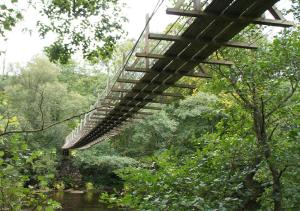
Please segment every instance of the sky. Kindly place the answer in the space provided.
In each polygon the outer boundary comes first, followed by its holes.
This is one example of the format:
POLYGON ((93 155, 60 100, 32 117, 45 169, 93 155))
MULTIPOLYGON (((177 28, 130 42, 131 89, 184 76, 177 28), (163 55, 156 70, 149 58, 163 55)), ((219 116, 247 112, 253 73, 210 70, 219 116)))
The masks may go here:
MULTIPOLYGON (((31 60, 34 56, 42 53, 44 47, 50 44, 54 40, 50 38, 43 40, 39 37, 37 33, 32 33, 32 34, 21 32, 25 25, 34 26, 37 14, 34 13, 34 11, 28 11, 25 15, 25 20, 17 25, 13 31, 8 34, 8 40, 5 44, 0 42, 0 50, 7 50, 6 59, 6 66, 10 63, 14 63, 25 64, 31 60)), ((138 38, 145 24, 145 17, 147 13, 151 14, 158 0, 122 0, 126 1, 127 7, 124 8, 125 15, 129 20, 124 29, 128 32, 127 38, 138 38)), ((160 32, 170 23, 177 18, 174 16, 169 16, 165 14, 166 5, 163 5, 154 18, 151 22, 150 27, 150 32, 160 32)), ((278 6, 282 8, 286 8, 289 4, 289 0, 281 0, 278 6)), ((0 59, 0 68, 2 68, 3 55, 0 59)))

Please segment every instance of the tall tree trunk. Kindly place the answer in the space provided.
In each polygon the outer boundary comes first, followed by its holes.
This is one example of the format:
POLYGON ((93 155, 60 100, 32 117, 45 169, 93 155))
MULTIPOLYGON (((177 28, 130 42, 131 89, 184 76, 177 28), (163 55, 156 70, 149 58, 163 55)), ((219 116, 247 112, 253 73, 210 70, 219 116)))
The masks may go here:
POLYGON ((245 177, 244 185, 246 188, 251 194, 248 196, 243 200, 244 202, 240 210, 247 211, 257 210, 261 208, 261 206, 259 200, 259 199, 262 195, 264 191, 264 188, 261 183, 254 179, 256 173, 256 172, 257 171, 250 173, 245 177))
POLYGON ((274 210, 277 211, 281 211, 282 209, 282 192, 280 179, 280 175, 279 171, 271 160, 271 151, 270 147, 268 143, 268 137, 266 129, 266 127, 263 100, 261 108, 257 108, 257 107, 253 109, 253 113, 254 127, 256 135, 257 141, 258 146, 262 152, 267 162, 269 168, 271 172, 272 176, 273 187, 272 194, 274 205, 274 210))
POLYGON ((279 211, 282 210, 282 192, 281 183, 280 179, 279 172, 277 169, 273 168, 269 165, 269 167, 272 173, 273 183, 273 193, 274 209, 275 211, 279 211))

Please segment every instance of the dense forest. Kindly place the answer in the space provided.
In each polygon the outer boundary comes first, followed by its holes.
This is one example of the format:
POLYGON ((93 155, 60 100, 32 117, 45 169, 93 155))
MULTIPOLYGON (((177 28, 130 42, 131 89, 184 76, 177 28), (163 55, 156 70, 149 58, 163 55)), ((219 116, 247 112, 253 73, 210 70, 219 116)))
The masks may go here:
MULTIPOLYGON (((42 37, 53 31, 58 34, 57 39, 51 46, 45 48, 44 54, 35 57, 26 65, 12 65, 10 73, 0 77, 0 210, 54 210, 60 208, 60 204, 51 198, 52 191, 76 190, 95 191, 100 202, 125 210, 286 210, 300 210, 300 28, 298 24, 300 20, 300 0, 293 0, 290 10, 285 14, 294 17, 295 27, 283 30, 272 37, 261 27, 250 25, 237 39, 255 42, 260 47, 256 50, 224 48, 216 53, 214 57, 230 59, 235 65, 230 68, 222 66, 209 65, 205 66, 212 78, 208 80, 184 79, 197 84, 197 88, 192 92, 180 92, 186 98, 176 101, 136 124, 133 124, 118 135, 85 150, 72 150, 69 157, 63 156, 61 148, 65 138, 80 122, 80 118, 89 112, 89 106, 96 101, 98 94, 105 89, 108 80, 107 68, 113 66, 116 70, 122 63, 122 57, 134 45, 132 40, 118 41, 123 33, 122 24, 127 19, 122 16, 120 3, 113 0, 92 1, 82 0, 73 5, 71 1, 53 1, 49 6, 42 0, 29 3, 51 21, 46 22, 38 21, 37 26, 42 37), (83 50, 82 58, 89 61, 83 64, 75 61, 72 57, 79 50, 83 50), (93 15, 100 16, 104 24, 88 23, 88 17, 93 15), (79 16, 84 17, 76 28, 71 22, 79 16), (112 13, 103 15, 100 11, 110 9, 112 13), (88 27, 93 33, 81 33, 88 27), (101 42, 103 47, 95 47, 97 42, 101 42), (56 21, 63 17, 63 22, 56 21)), ((5 38, 7 32, 12 30, 23 17, 17 1, 8 1, 0 5, 0 38, 5 38)))

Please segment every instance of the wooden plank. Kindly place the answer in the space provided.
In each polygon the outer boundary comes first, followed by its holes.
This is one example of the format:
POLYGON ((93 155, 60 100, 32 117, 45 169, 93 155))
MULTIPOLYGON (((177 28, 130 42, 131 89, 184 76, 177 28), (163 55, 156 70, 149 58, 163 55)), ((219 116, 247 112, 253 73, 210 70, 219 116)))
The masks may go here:
POLYGON ((133 91, 129 89, 122 89, 114 88, 110 91, 114 92, 125 93, 133 93, 135 94, 142 93, 154 95, 166 96, 167 97, 184 98, 184 96, 182 94, 178 93, 160 93, 148 91, 142 91, 138 90, 133 91))
POLYGON ((128 79, 121 78, 117 79, 117 82, 122 83, 124 83, 137 84, 141 81, 134 79, 128 79))
MULTIPOLYGON (((138 111, 139 112, 135 112, 135 114, 146 115, 152 115, 154 114, 150 112, 146 112, 138 111)), ((122 111, 124 112, 120 111, 116 111, 118 112, 114 111, 114 114, 125 114, 129 112, 127 111, 122 111)))
POLYGON ((98 121, 102 120, 106 117, 104 116, 106 115, 99 113, 99 115, 96 115, 91 118, 89 119, 91 120, 88 120, 89 123, 92 122, 96 123, 95 122, 96 119, 98 124, 98 121))
POLYGON ((178 41, 186 43, 199 44, 203 44, 218 45, 226 47, 240 48, 249 49, 256 49, 259 47, 254 44, 250 44, 242 42, 235 41, 223 42, 225 43, 210 40, 190 39, 179 36, 171 35, 160 34, 150 33, 149 35, 149 39, 157 40, 172 41, 178 41))
MULTIPOLYGON (((95 114, 89 118, 91 119, 96 116, 99 117, 99 115, 95 114)), ((103 117, 104 117, 104 115, 100 115, 103 117)))
POLYGON ((103 110, 108 111, 109 111, 113 109, 112 107, 106 107, 104 108, 97 108, 96 111, 105 111, 103 110))
POLYGON ((270 8, 269 11, 275 19, 280 20, 285 20, 285 18, 283 14, 274 6, 270 8))
MULTIPOLYGON (((175 74, 178 75, 190 77, 203 78, 204 78, 208 79, 212 77, 204 73, 194 73, 194 71, 191 71, 187 73, 182 73, 180 72, 175 74)), ((132 72, 136 72, 147 73, 154 72, 159 73, 162 71, 152 69, 142 68, 137 68, 127 67, 126 66, 125 71, 132 72)), ((169 73, 173 74, 175 73, 171 72, 169 73)), ((167 70, 164 71, 168 72, 167 70)))
MULTIPOLYGON (((123 112, 121 113, 125 113, 130 112, 128 111, 134 107, 126 106, 128 107, 119 107, 114 109, 114 112, 117 108, 117 110, 123 112)), ((113 110, 106 110, 104 109, 100 112, 110 112, 113 110)), ((99 117, 105 116, 106 114, 107 113, 100 114, 102 113, 99 113, 99 117)), ((157 109, 157 107, 154 108, 156 109, 147 109, 150 110, 160 110, 162 109, 157 109)), ((139 112, 146 112, 144 111, 139 111, 138 113, 138 114, 142 114, 140 113, 139 112)), ((140 109, 144 109, 148 110, 144 107, 140 109)), ((94 119, 96 118, 97 120, 97 116, 96 115, 94 119)))
MULTIPOLYGON (((129 109, 133 107, 139 108, 142 109, 156 110, 160 110, 162 109, 161 107, 149 106, 140 106, 132 105, 134 106, 126 105, 119 104, 118 107, 126 108, 130 108, 129 109)), ((113 104, 102 104, 105 105, 109 106, 111 105, 115 105, 113 104)))
POLYGON ((294 26, 294 23, 289 21, 283 20, 276 20, 260 18, 253 18, 255 19, 240 17, 241 18, 237 18, 221 15, 217 15, 204 12, 200 11, 191 10, 187 10, 172 8, 168 8, 167 10, 167 14, 174 15, 191 17, 204 18, 216 19, 226 21, 242 23, 251 24, 249 23, 255 24, 271 26, 280 27, 290 27, 294 26))
POLYGON ((103 119, 101 119, 96 117, 94 118, 89 120, 89 122, 93 123, 97 123, 101 120, 103 119))
POLYGON ((185 58, 174 56, 168 56, 160 54, 152 54, 140 53, 136 53, 136 57, 140 57, 156 59, 179 59, 188 62, 193 62, 207 64, 223 65, 228 66, 232 66, 234 63, 230 61, 220 60, 203 60, 199 61, 190 59, 189 58, 185 58))
POLYGON ((117 101, 126 100, 138 102, 156 103, 163 104, 170 104, 171 102, 171 101, 164 99, 144 99, 129 97, 119 98, 121 97, 116 97, 108 96, 107 99, 115 100, 117 101))
POLYGON ((138 57, 144 58, 159 59, 174 59, 178 57, 169 57, 165 55, 160 54, 156 54, 150 53, 152 54, 148 53, 150 54, 146 53, 136 53, 135 56, 138 57))
MULTIPOLYGON (((189 89, 193 89, 197 88, 196 86, 188 84, 168 84, 156 83, 152 82, 152 84, 162 85, 163 87, 163 85, 171 87, 182 88, 189 89)), ((117 82, 121 83, 125 83, 140 84, 138 83, 143 84, 148 84, 150 83, 139 81, 141 80, 129 79, 121 79, 121 78, 117 80, 117 82)))
POLYGON ((127 67, 126 66, 125 71, 132 72, 134 72, 147 73, 151 72, 151 69, 145 68, 139 68, 131 67, 127 67))

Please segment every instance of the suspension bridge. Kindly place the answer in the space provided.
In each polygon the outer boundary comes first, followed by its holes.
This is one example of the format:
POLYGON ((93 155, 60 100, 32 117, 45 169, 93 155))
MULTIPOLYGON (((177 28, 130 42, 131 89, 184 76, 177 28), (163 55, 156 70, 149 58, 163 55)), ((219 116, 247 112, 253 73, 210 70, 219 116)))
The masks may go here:
POLYGON ((124 60, 123 65, 108 85, 105 91, 99 95, 95 104, 91 106, 91 112, 85 115, 78 126, 67 136, 63 148, 63 150, 88 148, 110 137, 118 135, 125 128, 135 122, 145 118, 163 106, 183 97, 178 90, 184 89, 189 90, 195 89, 195 85, 182 82, 183 77, 192 77, 202 79, 209 79, 210 75, 206 68, 205 64, 231 66, 235 64, 230 61, 214 59, 213 54, 219 49, 224 47, 250 49, 257 49, 256 45, 235 40, 236 35, 240 34, 248 25, 253 24, 280 27, 292 27, 293 23, 285 20, 283 15, 274 5, 280 0, 192 0, 166 10, 166 15, 171 15, 179 17, 164 34, 150 33, 149 25, 164 0, 160 0, 151 15, 147 18, 144 30, 133 48, 124 60), (264 18, 267 11, 273 18, 264 18))

